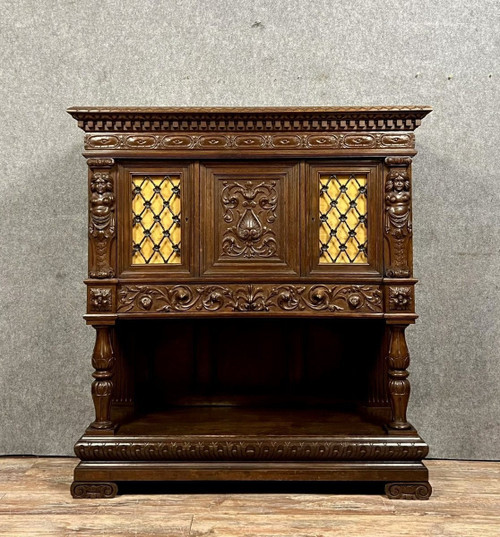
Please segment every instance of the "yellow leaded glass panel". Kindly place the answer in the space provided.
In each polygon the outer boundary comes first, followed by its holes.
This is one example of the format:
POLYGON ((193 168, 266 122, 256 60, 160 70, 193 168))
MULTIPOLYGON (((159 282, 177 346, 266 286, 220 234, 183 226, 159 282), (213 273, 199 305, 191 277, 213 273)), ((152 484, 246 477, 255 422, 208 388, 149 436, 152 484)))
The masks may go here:
POLYGON ((132 264, 181 264, 181 219, 180 177, 165 176, 133 176, 132 181, 132 239, 133 245, 132 264))
POLYGON ((320 264, 367 263, 367 178, 360 175, 352 174, 339 175, 320 176, 320 192, 319 201, 320 223, 319 235, 320 249, 320 264))

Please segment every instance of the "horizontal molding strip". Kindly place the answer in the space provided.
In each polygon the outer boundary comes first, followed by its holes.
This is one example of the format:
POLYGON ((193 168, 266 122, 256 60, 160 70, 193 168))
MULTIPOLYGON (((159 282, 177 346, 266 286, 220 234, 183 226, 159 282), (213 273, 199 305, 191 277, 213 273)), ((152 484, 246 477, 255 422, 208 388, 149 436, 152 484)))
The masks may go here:
POLYGON ((121 150, 192 151, 217 151, 221 150, 243 152, 250 152, 258 150, 274 151, 313 150, 344 150, 377 149, 395 150, 400 149, 413 149, 415 145, 415 135, 411 132, 394 132, 366 133, 353 132, 338 134, 333 134, 326 132, 315 134, 300 133, 294 134, 234 134, 230 133, 206 134, 123 134, 116 132, 102 134, 86 134, 85 139, 85 150, 121 150))

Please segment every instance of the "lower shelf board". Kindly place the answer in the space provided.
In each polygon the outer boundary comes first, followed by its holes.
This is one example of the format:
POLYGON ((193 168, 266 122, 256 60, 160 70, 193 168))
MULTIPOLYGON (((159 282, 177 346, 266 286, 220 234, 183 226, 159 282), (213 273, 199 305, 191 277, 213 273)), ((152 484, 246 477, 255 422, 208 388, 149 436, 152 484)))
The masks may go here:
POLYGON ((117 430, 117 435, 180 435, 216 435, 297 436, 312 436, 347 435, 376 435, 385 434, 384 421, 376 417, 365 418, 353 411, 340 411, 336 409, 322 407, 304 408, 282 408, 219 406, 191 406, 189 407, 173 407, 167 411, 150 413, 136 417, 121 424, 117 430))

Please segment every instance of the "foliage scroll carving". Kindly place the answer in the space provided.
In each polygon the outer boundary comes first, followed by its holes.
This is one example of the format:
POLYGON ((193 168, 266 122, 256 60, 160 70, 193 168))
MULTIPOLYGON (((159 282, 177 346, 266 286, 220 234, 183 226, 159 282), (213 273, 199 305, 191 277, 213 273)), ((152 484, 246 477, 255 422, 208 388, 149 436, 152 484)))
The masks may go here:
POLYGON ((303 312, 314 311, 328 314, 362 312, 379 313, 383 312, 382 293, 378 286, 370 285, 328 285, 324 284, 304 285, 286 284, 234 285, 182 285, 122 285, 118 293, 118 313, 139 312, 174 313, 191 312, 207 313, 216 311, 223 312, 276 312, 290 311, 303 312))

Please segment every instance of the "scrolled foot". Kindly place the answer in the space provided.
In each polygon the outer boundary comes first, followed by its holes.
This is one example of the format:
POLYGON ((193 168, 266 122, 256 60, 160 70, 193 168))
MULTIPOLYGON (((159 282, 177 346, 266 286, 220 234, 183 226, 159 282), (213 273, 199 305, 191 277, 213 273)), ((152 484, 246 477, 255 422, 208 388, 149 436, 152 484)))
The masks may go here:
POLYGON ((428 500, 432 492, 432 488, 429 482, 398 482, 396 483, 387 483, 385 486, 385 493, 389 499, 421 500, 428 500))
POLYGON ((72 483, 71 488, 71 493, 74 499, 89 499, 112 498, 116 496, 118 489, 116 483, 110 482, 79 482, 77 481, 72 483))

